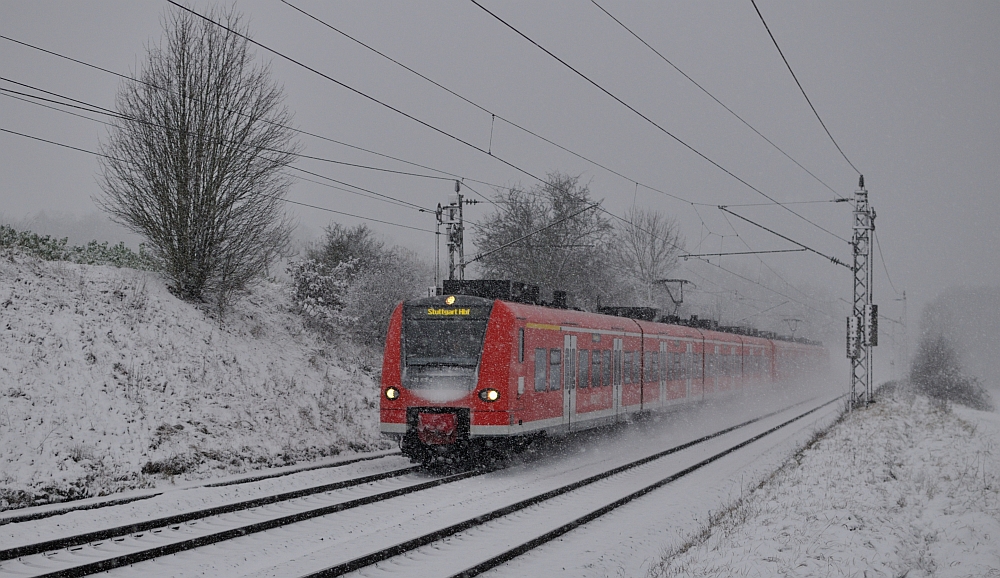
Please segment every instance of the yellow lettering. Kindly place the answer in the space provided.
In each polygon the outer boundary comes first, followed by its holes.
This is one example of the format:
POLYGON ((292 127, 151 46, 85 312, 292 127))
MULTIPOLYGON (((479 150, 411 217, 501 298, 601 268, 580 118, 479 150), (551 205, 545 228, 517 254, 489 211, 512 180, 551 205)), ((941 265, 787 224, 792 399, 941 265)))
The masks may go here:
POLYGON ((449 309, 439 308, 427 308, 427 314, 431 316, 455 316, 453 315, 467 316, 471 314, 471 308, 453 308, 449 309))

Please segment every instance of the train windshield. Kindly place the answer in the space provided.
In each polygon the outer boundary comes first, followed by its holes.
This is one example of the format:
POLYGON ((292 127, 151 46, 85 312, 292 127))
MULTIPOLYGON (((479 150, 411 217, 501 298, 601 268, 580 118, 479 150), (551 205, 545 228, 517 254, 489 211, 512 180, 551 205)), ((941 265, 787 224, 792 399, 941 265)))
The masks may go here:
POLYGON ((474 367, 478 364, 486 329, 487 319, 406 319, 404 328, 405 342, 405 366, 451 366, 474 367))
POLYGON ((402 360, 402 379, 404 387, 423 390, 427 392, 435 391, 468 392, 474 388, 492 303, 478 298, 461 297, 448 300, 435 299, 418 301, 404 306, 402 360))

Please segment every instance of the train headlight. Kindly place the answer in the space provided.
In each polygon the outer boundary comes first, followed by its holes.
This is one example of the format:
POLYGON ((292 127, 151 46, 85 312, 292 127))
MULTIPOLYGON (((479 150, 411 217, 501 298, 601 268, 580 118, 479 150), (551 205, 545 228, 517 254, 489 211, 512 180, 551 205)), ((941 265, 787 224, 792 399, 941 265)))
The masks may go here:
POLYGON ((385 397, 390 400, 394 400, 398 398, 400 394, 399 390, 394 387, 388 387, 385 392, 385 397))
POLYGON ((487 402, 493 402, 497 401, 500 397, 500 392, 495 389, 490 388, 480 391, 479 396, 482 401, 487 402))

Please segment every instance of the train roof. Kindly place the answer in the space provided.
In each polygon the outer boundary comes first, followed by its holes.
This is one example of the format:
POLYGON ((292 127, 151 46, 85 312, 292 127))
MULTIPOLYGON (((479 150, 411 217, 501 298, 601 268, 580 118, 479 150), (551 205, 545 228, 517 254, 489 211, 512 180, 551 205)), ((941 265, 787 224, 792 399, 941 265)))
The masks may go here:
POLYGON ((712 320, 700 319, 696 316, 687 319, 671 316, 657 318, 658 310, 650 307, 601 307, 597 313, 585 312, 572 307, 572 295, 563 291, 547 291, 535 285, 509 280, 449 280, 444 282, 445 294, 459 297, 497 300, 514 309, 529 308, 533 316, 549 319, 546 323, 555 323, 556 319, 579 319, 565 324, 571 324, 586 319, 593 324, 595 316, 608 319, 600 323, 609 327, 620 327, 619 331, 628 331, 626 327, 657 335, 669 330, 669 335, 681 337, 702 337, 712 333, 714 340, 737 343, 748 340, 772 341, 822 347, 821 342, 781 335, 773 332, 760 331, 753 328, 720 326, 712 320), (574 314, 585 316, 575 318, 574 314))

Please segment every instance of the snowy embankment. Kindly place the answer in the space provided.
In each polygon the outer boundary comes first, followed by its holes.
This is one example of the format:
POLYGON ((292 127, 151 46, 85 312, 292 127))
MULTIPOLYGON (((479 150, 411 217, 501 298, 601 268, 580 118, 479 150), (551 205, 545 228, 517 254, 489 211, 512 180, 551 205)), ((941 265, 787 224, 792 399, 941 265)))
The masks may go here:
POLYGON ((885 392, 874 406, 852 413, 763 482, 754 492, 712 517, 709 528, 683 546, 666 553, 662 562, 650 571, 650 576, 908 576, 1000 576, 1000 414, 939 405, 905 391, 885 392))
POLYGON ((236 301, 221 321, 208 310, 177 300, 156 274, 110 267, 43 261, 5 248, 0 251, 0 509, 103 494, 183 479, 203 478, 353 451, 387 447, 377 434, 377 385, 371 370, 339 348, 333 348, 304 328, 301 318, 288 311, 289 298, 281 284, 264 283, 236 301))

